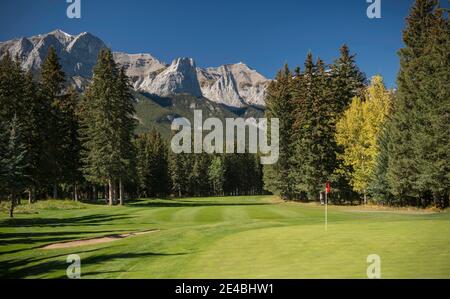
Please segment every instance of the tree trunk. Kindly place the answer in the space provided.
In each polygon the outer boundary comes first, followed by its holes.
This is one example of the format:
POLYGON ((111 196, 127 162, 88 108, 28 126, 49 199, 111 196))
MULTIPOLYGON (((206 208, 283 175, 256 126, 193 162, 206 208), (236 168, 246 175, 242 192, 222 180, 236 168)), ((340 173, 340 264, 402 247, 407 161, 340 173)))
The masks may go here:
POLYGON ((31 188, 32 194, 32 198, 31 196, 32 203, 35 203, 37 200, 37 195, 36 186, 32 186, 32 190, 31 188))
POLYGON ((31 187, 28 191, 28 203, 31 204, 32 202, 32 191, 31 187))
POLYGON ((114 179, 112 183, 113 189, 113 204, 117 204, 117 183, 114 179))
POLYGON ((74 200, 77 201, 78 201, 78 194, 77 190, 78 192, 77 188, 77 184, 75 182, 73 187, 74 189, 74 200))
POLYGON ((94 185, 93 188, 93 201, 95 201, 95 203, 98 199, 98 193, 97 186, 94 185))
POLYGON ((367 205, 367 199, 366 190, 364 190, 364 205, 367 205))
POLYGON ((124 202, 123 197, 123 185, 122 178, 120 178, 119 181, 119 201, 120 205, 123 205, 124 202))
POLYGON ((108 200, 109 198, 108 203, 111 207, 113 203, 113 183, 111 179, 109 179, 108 182, 108 189, 109 193, 108 200))
POLYGON ((11 195, 11 203, 9 212, 10 218, 13 218, 14 209, 16 204, 16 197, 14 193, 12 194, 11 195))
POLYGON ((58 195, 58 188, 56 182, 53 186, 53 199, 57 199, 58 195))

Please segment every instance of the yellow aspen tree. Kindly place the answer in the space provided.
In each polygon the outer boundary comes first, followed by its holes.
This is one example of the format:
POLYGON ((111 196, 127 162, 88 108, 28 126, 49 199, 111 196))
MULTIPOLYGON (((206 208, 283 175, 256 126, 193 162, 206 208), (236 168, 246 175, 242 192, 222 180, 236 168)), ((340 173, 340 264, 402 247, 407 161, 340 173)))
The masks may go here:
POLYGON ((354 97, 351 104, 344 113, 342 118, 338 121, 335 138, 337 143, 344 148, 343 153, 338 157, 344 161, 344 166, 351 169, 351 173, 345 173, 349 178, 354 191, 364 194, 364 199, 366 203, 366 191, 376 164, 376 158, 379 152, 377 141, 384 123, 389 112, 391 103, 391 92, 385 88, 382 76, 373 76, 371 83, 364 92, 363 99, 358 97, 354 97))

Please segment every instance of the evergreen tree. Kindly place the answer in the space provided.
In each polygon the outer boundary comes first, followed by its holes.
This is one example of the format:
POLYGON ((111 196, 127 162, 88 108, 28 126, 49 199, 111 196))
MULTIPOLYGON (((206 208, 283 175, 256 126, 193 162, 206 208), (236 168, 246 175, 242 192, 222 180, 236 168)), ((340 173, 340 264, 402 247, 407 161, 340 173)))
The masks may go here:
POLYGON ((295 167, 291 173, 292 177, 295 182, 295 188, 297 196, 301 198, 306 196, 310 199, 317 199, 320 191, 332 174, 335 164, 335 144, 333 140, 334 127, 332 123, 332 108, 329 89, 329 76, 327 75, 323 61, 319 58, 314 65, 312 53, 308 53, 305 63, 305 69, 303 73, 296 77, 294 81, 293 95, 296 108, 295 113, 295 152, 292 158, 292 163, 295 167))
POLYGON ((209 154, 203 153, 199 154, 191 154, 193 161, 193 168, 186 168, 189 172, 191 194, 197 196, 208 196, 211 190, 208 178, 208 174, 210 162, 210 158, 209 154))
MULTIPOLYGON (((6 156, 8 149, 8 139, 7 124, 4 120, 0 119, 0 178, 3 178, 6 174, 5 169, 6 171, 6 166, 3 160, 3 157, 7 157, 6 156)), ((2 179, 0 179, 0 198, 3 198, 8 196, 6 188, 6 182, 2 179)))
POLYGON ((449 125, 449 102, 450 98, 448 86, 449 52, 449 33, 448 18, 438 6, 438 0, 417 0, 407 20, 407 26, 402 36, 406 47, 399 51, 401 68, 397 79, 398 87, 398 93, 392 118, 389 122, 387 151, 389 155, 386 174, 391 194, 406 201, 410 204, 428 205, 432 200, 436 206, 443 207, 448 206, 449 182, 449 158, 448 153, 449 143, 448 139, 449 125))
POLYGON ((179 197, 186 195, 188 188, 188 183, 189 183, 187 170, 186 166, 187 154, 175 154, 172 152, 170 152, 169 159, 169 169, 172 188, 173 192, 179 197))
POLYGON ((102 50, 99 54, 98 60, 94 70, 93 80, 87 90, 81 106, 81 126, 80 131, 83 148, 82 152, 83 170, 85 177, 89 182, 97 184, 108 184, 109 190, 108 200, 111 206, 117 199, 117 184, 119 184, 119 199, 123 202, 123 177, 131 172, 132 160, 132 150, 131 139, 134 122, 131 105, 133 100, 127 88, 126 80, 123 76, 113 60, 113 56, 110 50, 102 50))
MULTIPOLYGON (((366 85, 366 78, 364 73, 360 71, 356 63, 355 54, 351 54, 348 46, 344 44, 340 50, 340 56, 330 67, 330 82, 332 105, 330 120, 331 120, 334 127, 342 116, 342 114, 348 107, 355 96, 362 96, 362 93, 366 85)), ((341 160, 336 160, 336 164, 334 166, 335 171, 330 179, 333 186, 334 193, 336 193, 338 197, 352 200, 355 194, 352 190, 348 178, 349 177, 342 173, 343 170, 348 173, 352 171, 352 168, 347 168, 341 164, 341 160)), ((337 155, 341 155, 343 151, 342 147, 336 145, 335 152, 337 155)))
POLYGON ((267 90, 266 105, 266 118, 279 118, 279 158, 277 163, 273 165, 269 165, 264 168, 264 185, 267 190, 279 195, 285 199, 293 199, 293 184, 290 176, 291 170, 291 165, 293 133, 293 110, 291 86, 293 76, 286 64, 283 70, 279 71, 275 80, 271 82, 267 90))
POLYGON ((366 77, 359 69, 355 61, 355 54, 351 54, 348 46, 344 44, 340 50, 340 57, 332 64, 330 69, 331 77, 331 83, 333 102, 332 102, 334 106, 332 110, 336 119, 340 118, 341 115, 347 108, 354 96, 361 95, 366 83, 366 77))
POLYGON ((53 188, 53 198, 58 198, 58 184, 64 182, 64 172, 69 171, 64 168, 65 163, 64 158, 69 154, 64 151, 65 139, 71 133, 66 130, 66 119, 63 110, 66 103, 66 97, 63 93, 65 84, 65 75, 60 64, 54 47, 50 47, 46 57, 41 67, 41 78, 40 95, 43 99, 48 112, 45 125, 46 137, 44 141, 45 158, 48 166, 47 177, 53 188))
POLYGON ((24 140, 27 150, 27 160, 28 164, 27 173, 30 181, 28 187, 29 203, 36 201, 37 192, 45 182, 47 178, 46 169, 47 171, 44 148, 46 132, 46 122, 49 116, 41 97, 39 96, 37 84, 33 80, 32 72, 28 72, 25 76, 23 83, 24 83, 24 93, 23 100, 24 104, 25 121, 22 126, 24 133, 24 140))
POLYGON ((137 179, 140 194, 147 197, 164 196, 168 194, 169 186, 168 167, 167 146, 161 136, 156 130, 152 130, 151 132, 140 136, 136 139, 136 154, 137 158, 136 169, 138 180, 137 179))
POLYGON ((134 167, 133 163, 135 154, 132 142, 136 125, 134 103, 134 98, 131 92, 131 86, 129 82, 129 78, 126 76, 124 68, 121 68, 115 85, 117 94, 115 98, 117 101, 115 104, 114 111, 116 112, 115 117, 117 125, 118 144, 120 152, 121 162, 119 173, 119 201, 122 206, 124 197, 124 182, 131 178, 134 167))
POLYGON ((219 196, 223 195, 224 185, 225 175, 225 171, 224 162, 221 156, 217 155, 212 158, 211 163, 208 169, 208 177, 210 182, 212 186, 212 190, 214 195, 219 196))
MULTIPOLYGON (((10 217, 13 217, 14 209, 17 204, 17 201, 27 184, 26 171, 27 165, 26 154, 26 147, 22 139, 22 131, 17 117, 15 114, 10 122, 6 124, 6 130, 0 137, 0 179, 3 191, 1 193, 7 194, 10 198, 10 217)), ((2 121, 2 126, 5 126, 3 123, 2 121)))
POLYGON ((233 196, 238 195, 238 190, 240 186, 240 175, 241 169, 239 163, 237 154, 224 154, 223 159, 224 163, 225 175, 224 188, 224 192, 226 195, 233 196))
POLYGON ((241 184, 241 195, 253 195, 257 186, 258 175, 257 170, 259 169, 255 166, 255 162, 260 163, 255 160, 255 154, 246 153, 239 155, 240 163, 241 172, 242 176, 240 180, 241 184))
POLYGON ((20 90, 18 87, 21 77, 20 72, 19 74, 14 62, 11 58, 8 51, 0 61, 0 119, 4 122, 11 120, 11 116, 18 113, 20 110, 21 98, 20 90))
POLYGON ((159 133, 155 131, 154 153, 157 158, 155 169, 155 174, 158 179, 156 185, 154 189, 155 191, 155 195, 160 196, 165 196, 169 195, 169 192, 171 188, 170 183, 169 169, 168 144, 159 133))
POLYGON ((253 154, 254 166, 252 180, 252 184, 254 192, 255 193, 253 194, 262 195, 264 191, 263 174, 263 166, 260 162, 260 156, 259 154, 255 154, 254 156, 253 154))
POLYGON ((388 169, 389 161, 388 147, 389 139, 389 132, 387 128, 388 119, 384 125, 377 141, 379 152, 376 158, 375 163, 374 169, 368 188, 369 192, 377 203, 391 205, 398 204, 397 198, 392 195, 390 191, 390 187, 386 175, 388 169))
POLYGON ((22 69, 18 57, 14 62, 7 52, 0 62, 0 121, 7 123, 11 122, 14 115, 17 119, 16 120, 22 131, 22 140, 26 148, 26 157, 27 163, 26 176, 29 181, 28 185, 28 189, 30 201, 33 201, 36 195, 36 190, 46 180, 46 161, 43 150, 44 137, 46 133, 45 122, 48 117, 45 113, 44 105, 41 99, 38 95, 38 90, 30 72, 25 74, 22 69))
POLYGON ((81 170, 81 145, 79 135, 79 116, 78 109, 79 97, 74 88, 70 88, 68 92, 65 96, 64 102, 60 105, 60 111, 64 120, 61 131, 65 132, 65 136, 61 136, 63 141, 61 151, 63 156, 64 166, 64 170, 62 174, 63 181, 72 186, 74 200, 78 200, 78 190, 83 181, 81 170))
POLYGON ((152 173, 148 170, 152 162, 152 158, 150 154, 149 138, 147 134, 142 134, 137 137, 134 141, 135 148, 136 154, 136 170, 137 180, 136 180, 138 192, 139 197, 149 197, 148 186, 151 186, 151 182, 153 178, 151 177, 152 173))

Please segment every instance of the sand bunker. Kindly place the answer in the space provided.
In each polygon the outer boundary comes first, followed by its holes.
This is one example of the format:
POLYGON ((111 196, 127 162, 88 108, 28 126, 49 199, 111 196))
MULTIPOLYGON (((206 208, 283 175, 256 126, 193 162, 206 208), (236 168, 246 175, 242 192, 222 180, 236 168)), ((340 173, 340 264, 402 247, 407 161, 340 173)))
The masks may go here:
POLYGON ((157 228, 153 230, 143 231, 130 233, 118 234, 110 235, 102 237, 88 239, 78 240, 66 242, 56 243, 52 244, 42 247, 42 249, 59 249, 76 247, 96 244, 105 243, 116 241, 124 238, 136 236, 153 233, 159 231, 157 228))

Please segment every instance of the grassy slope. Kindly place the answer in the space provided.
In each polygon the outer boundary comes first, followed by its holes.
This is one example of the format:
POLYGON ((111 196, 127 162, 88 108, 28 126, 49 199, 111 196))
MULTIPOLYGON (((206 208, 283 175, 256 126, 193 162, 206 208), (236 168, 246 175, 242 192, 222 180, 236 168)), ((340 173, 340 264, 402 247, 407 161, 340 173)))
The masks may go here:
POLYGON ((77 253, 81 256, 82 276, 86 278, 260 278, 312 278, 316 277, 351 278, 364 278, 367 266, 366 257, 373 252, 381 256, 383 278, 426 277, 450 277, 450 216, 448 212, 432 214, 359 211, 354 207, 330 207, 328 232, 324 230, 322 207, 311 205, 276 203, 269 197, 241 197, 236 198, 217 198, 137 201, 124 207, 110 207, 56 202, 40 203, 38 209, 22 207, 24 214, 18 214, 16 219, 10 221, 3 212, 0 217, 0 277, 56 278, 65 276, 67 254, 77 253), (112 243, 92 245, 68 249, 44 250, 39 248, 44 245, 62 241, 149 229, 160 229, 160 232, 123 239, 112 243))

